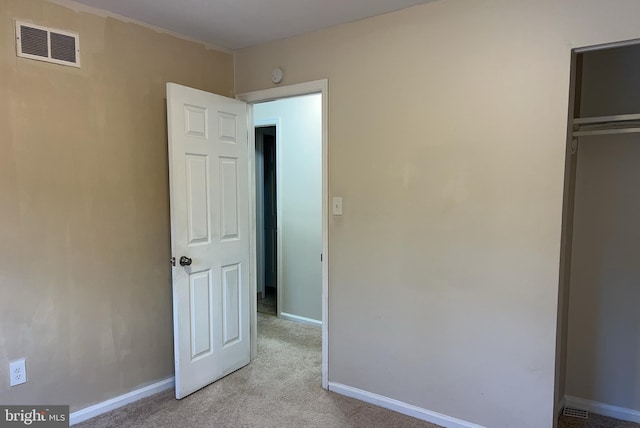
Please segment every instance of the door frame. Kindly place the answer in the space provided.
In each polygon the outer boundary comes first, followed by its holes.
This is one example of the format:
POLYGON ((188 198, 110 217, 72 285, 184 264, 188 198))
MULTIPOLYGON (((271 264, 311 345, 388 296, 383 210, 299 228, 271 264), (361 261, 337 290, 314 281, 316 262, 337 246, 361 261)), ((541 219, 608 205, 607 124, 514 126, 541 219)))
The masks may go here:
MULTIPOLYGON (((622 47, 640 45, 640 38, 585 46, 575 47, 570 50, 570 72, 565 155, 561 232, 561 242, 559 262, 559 273, 556 321, 556 345, 554 383, 554 428, 557 424, 557 420, 566 404, 576 408, 575 402, 568 403, 566 390, 567 344, 569 339, 568 320, 570 297, 569 293, 571 277, 571 268, 573 253, 573 226, 575 211, 574 203, 576 182, 577 154, 579 147, 578 138, 573 136, 574 117, 577 109, 579 115, 579 100, 577 96, 578 88, 581 84, 581 77, 578 73, 578 55, 584 53, 622 47)), ((605 410, 599 407, 599 411, 605 410)))
MULTIPOLYGON (((282 205, 281 198, 281 179, 280 175, 281 153, 280 145, 281 137, 281 122, 280 118, 269 118, 257 121, 252 120, 253 113, 251 108, 251 114, 247 118, 253 122, 254 130, 253 136, 255 137, 255 129, 263 127, 275 127, 276 131, 275 140, 276 162, 276 228, 277 232, 276 237, 276 270, 277 268, 276 277, 276 304, 277 316, 281 318, 282 312, 282 307, 283 283, 282 274, 283 270, 282 261, 283 257, 282 250, 282 214, 281 209, 282 205)), ((255 152, 249 151, 249 160, 255 162, 255 152)), ((252 219, 257 218, 252 213, 252 219)), ((255 151, 255 139, 253 146, 255 151)), ((256 282, 257 280, 257 269, 256 272, 256 282)), ((254 166, 254 175, 255 173, 255 164, 254 166)), ((255 184, 255 176, 254 178, 254 186, 255 184)))
POLYGON ((256 211, 255 200, 256 196, 255 179, 255 133, 253 119, 253 104, 298 96, 320 93, 322 97, 322 387, 328 390, 328 333, 329 329, 328 310, 328 291, 329 287, 328 272, 329 249, 328 242, 328 85, 327 79, 313 81, 238 94, 237 98, 247 103, 248 107, 247 125, 248 129, 249 145, 250 220, 250 281, 251 303, 250 326, 251 360, 257 356, 257 288, 256 265, 256 211))

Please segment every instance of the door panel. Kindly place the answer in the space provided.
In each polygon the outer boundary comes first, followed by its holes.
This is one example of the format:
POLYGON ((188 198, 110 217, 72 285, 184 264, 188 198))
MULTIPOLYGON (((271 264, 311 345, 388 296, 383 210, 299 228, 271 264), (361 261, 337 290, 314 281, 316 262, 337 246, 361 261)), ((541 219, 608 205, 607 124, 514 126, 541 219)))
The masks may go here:
POLYGON ((249 228, 248 207, 249 197, 246 104, 239 101, 170 83, 167 87, 172 253, 178 262, 182 256, 192 259, 183 266, 178 263, 173 268, 174 342, 176 397, 181 398, 249 363, 250 358, 249 315, 249 228))
POLYGON ((238 232, 238 199, 237 158, 221 158, 221 178, 220 187, 223 193, 221 210, 222 214, 222 240, 239 239, 238 232))
POLYGON ((211 334, 212 317, 213 311, 211 305, 211 298, 213 294, 212 283, 209 270, 201 272, 198 272, 190 275, 189 279, 190 287, 190 321, 191 345, 191 358, 195 359, 211 352, 212 339, 211 334))
POLYGON ((188 221, 189 241, 190 245, 210 242, 208 219, 210 215, 208 203, 209 187, 208 169, 207 165, 209 157, 201 155, 186 154, 186 173, 188 221))
POLYGON ((227 346, 241 340, 240 334, 241 316, 239 295, 240 297, 240 270, 238 265, 225 266, 223 269, 223 346, 227 346))

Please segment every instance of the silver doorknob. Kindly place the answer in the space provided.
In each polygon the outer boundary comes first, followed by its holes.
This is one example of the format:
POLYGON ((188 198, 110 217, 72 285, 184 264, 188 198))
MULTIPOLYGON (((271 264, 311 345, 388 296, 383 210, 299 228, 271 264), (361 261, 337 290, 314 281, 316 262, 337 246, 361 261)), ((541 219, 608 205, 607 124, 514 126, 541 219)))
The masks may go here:
POLYGON ((192 264, 192 259, 188 257, 184 256, 182 256, 179 261, 179 264, 182 266, 188 266, 192 264))

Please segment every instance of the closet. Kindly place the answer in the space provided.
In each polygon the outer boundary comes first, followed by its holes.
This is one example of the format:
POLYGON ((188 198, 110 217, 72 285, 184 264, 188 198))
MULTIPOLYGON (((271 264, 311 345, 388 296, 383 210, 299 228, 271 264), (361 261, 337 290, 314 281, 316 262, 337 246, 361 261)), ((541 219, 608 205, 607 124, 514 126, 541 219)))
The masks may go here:
POLYGON ((563 325, 559 326, 562 339, 560 389, 567 407, 586 410, 603 415, 640 423, 640 44, 627 43, 621 45, 581 50, 574 55, 573 115, 570 119, 569 153, 564 224, 565 249, 562 262, 565 270, 561 283, 564 301, 563 325))

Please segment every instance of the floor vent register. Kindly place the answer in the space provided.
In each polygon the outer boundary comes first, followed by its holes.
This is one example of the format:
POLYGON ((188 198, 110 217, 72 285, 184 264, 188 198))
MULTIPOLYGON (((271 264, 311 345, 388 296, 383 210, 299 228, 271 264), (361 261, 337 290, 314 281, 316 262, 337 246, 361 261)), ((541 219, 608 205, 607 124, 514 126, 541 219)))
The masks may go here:
POLYGON ((569 407, 565 407, 563 411, 563 415, 565 416, 584 419, 588 419, 588 411, 569 407))

